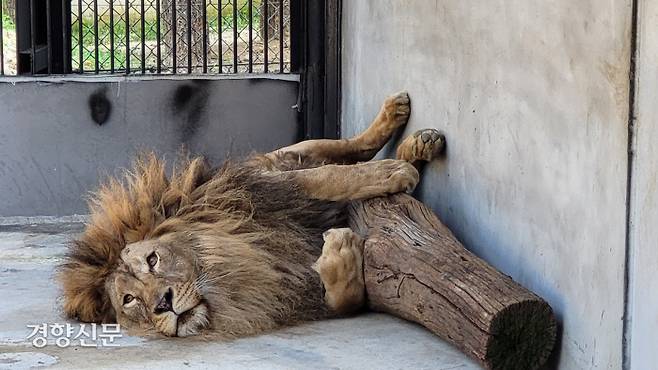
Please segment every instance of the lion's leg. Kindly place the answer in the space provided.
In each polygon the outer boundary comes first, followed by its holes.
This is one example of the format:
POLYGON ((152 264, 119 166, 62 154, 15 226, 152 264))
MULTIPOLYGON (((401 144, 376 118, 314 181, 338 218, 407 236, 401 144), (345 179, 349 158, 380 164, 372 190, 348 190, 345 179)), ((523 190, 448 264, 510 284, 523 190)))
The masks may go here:
POLYGON ((363 252, 364 240, 349 228, 331 229, 323 234, 324 242, 322 254, 312 267, 318 272, 325 288, 325 303, 333 313, 341 315, 351 313, 362 307, 365 302, 365 287, 363 271, 363 252))
POLYGON ((376 118, 364 132, 350 139, 332 140, 327 139, 311 140, 304 141, 266 154, 271 160, 282 154, 290 154, 311 160, 316 163, 350 164, 367 161, 373 158, 376 153, 389 141, 396 129, 406 124, 410 114, 410 101, 407 92, 400 92, 389 97, 385 100, 376 118))
POLYGON ((302 190, 312 198, 335 201, 343 201, 364 199, 402 192, 412 192, 419 180, 419 174, 416 168, 405 161, 389 159, 377 161, 366 162, 353 165, 327 165, 315 168, 276 173, 277 176, 285 176, 301 186, 302 190))
POLYGON ((443 150, 445 146, 445 137, 436 130, 434 129, 424 129, 418 131, 404 139, 402 143, 398 147, 396 157, 397 159, 406 161, 416 165, 420 164, 422 162, 429 162, 438 156, 443 150))

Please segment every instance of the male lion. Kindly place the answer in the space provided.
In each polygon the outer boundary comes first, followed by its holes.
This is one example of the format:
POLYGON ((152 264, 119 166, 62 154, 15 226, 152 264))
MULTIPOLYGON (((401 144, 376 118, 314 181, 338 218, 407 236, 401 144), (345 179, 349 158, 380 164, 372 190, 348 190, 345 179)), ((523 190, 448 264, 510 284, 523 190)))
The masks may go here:
POLYGON ((225 338, 251 335, 304 320, 312 320, 348 313, 363 305, 362 239, 344 227, 345 202, 413 190, 420 178, 413 162, 431 159, 443 146, 445 139, 434 130, 422 130, 406 139, 398 149, 398 160, 382 160, 360 163, 371 159, 409 117, 411 104, 405 92, 387 98, 377 117, 367 130, 354 138, 343 140, 309 140, 262 155, 256 155, 240 163, 229 161, 217 170, 210 170, 200 158, 183 160, 167 177, 164 163, 151 155, 142 156, 122 179, 111 179, 96 191, 90 202, 91 218, 83 234, 71 244, 64 263, 59 268, 58 277, 63 286, 64 310, 69 317, 88 322, 115 322, 139 334, 156 332, 169 336, 190 336, 206 332, 225 338))

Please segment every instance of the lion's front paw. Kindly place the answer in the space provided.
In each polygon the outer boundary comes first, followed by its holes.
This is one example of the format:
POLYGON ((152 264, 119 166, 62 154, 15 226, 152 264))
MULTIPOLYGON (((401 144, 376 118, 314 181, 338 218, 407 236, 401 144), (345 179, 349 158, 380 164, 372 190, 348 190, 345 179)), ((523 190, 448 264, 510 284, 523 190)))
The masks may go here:
POLYGON ((363 239, 348 228, 326 230, 323 236, 325 242, 323 246, 322 254, 312 267, 319 273, 325 288, 325 302, 332 311, 338 314, 346 314, 358 310, 365 302, 365 289, 363 273, 363 239))
POLYGON ((437 157, 445 148, 445 138, 438 130, 432 129, 422 129, 407 137, 399 146, 397 150, 397 159, 404 160, 409 162, 424 161, 430 161, 437 157))
POLYGON ((409 118, 411 110, 409 94, 405 91, 402 91, 391 96, 386 99, 382 107, 382 112, 386 115, 387 121, 393 125, 393 129, 400 127, 406 124, 409 118))
POLYGON ((400 192, 412 193, 420 179, 418 170, 411 164, 405 161, 389 159, 380 161, 382 169, 377 169, 384 176, 383 183, 386 189, 386 194, 392 194, 400 192))

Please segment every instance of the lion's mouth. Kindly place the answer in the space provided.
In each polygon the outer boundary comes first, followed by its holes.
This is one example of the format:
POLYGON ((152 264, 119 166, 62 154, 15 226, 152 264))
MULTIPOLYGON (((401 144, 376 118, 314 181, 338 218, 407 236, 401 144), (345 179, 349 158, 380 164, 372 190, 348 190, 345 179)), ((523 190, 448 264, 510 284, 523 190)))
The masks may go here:
POLYGON ((196 306, 195 307, 177 315, 177 324, 179 325, 183 325, 193 318, 194 314, 193 310, 196 306))
POLYGON ((177 315, 176 318, 176 332, 175 336, 184 337, 196 335, 200 334, 201 331, 209 326, 208 311, 206 304, 202 302, 190 309, 177 315))

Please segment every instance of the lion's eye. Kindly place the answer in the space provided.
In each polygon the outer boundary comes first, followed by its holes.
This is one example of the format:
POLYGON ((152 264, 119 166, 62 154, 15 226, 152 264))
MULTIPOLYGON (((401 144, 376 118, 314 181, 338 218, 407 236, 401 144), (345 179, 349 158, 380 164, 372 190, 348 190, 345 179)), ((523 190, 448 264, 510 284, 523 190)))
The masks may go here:
POLYGON ((147 263, 151 269, 152 268, 155 267, 158 261, 158 255, 154 252, 153 252, 146 258, 147 263))
POLYGON ((130 294, 125 294, 123 298, 123 304, 125 305, 133 301, 135 297, 130 294))

